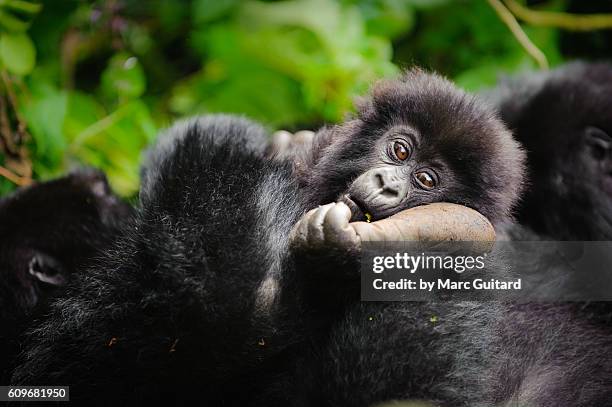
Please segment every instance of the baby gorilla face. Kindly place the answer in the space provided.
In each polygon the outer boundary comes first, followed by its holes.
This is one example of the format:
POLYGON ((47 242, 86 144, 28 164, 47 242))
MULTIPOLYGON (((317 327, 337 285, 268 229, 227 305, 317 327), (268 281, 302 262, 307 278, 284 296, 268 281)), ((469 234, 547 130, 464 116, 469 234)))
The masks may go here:
POLYGON ((319 205, 338 200, 345 202, 352 210, 352 220, 376 220, 390 216, 402 210, 434 202, 456 203, 476 209, 494 223, 509 219, 523 182, 525 154, 493 110, 474 97, 458 89, 444 78, 418 70, 410 70, 400 80, 384 81, 374 86, 369 96, 359 107, 359 113, 355 118, 329 130, 326 136, 330 140, 321 153, 321 157, 309 174, 307 182, 311 187, 314 203, 319 205))
POLYGON ((390 128, 373 146, 376 153, 372 160, 372 168, 365 171, 351 183, 346 193, 341 196, 340 200, 346 203, 353 212, 352 221, 375 220, 385 218, 401 210, 432 202, 440 201, 446 188, 454 183, 454 177, 452 173, 445 165, 443 159, 429 159, 421 156, 419 147, 422 137, 416 129, 407 125, 401 125, 390 128))

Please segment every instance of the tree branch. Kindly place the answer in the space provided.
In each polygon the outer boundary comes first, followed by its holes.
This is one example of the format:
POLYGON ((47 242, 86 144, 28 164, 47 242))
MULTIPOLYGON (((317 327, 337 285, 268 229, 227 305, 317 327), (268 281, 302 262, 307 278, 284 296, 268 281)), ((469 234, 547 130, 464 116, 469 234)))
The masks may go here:
POLYGON ((491 6, 496 12, 500 18, 506 25, 520 44, 525 50, 537 63, 541 69, 548 69, 549 65, 546 57, 542 51, 532 43, 517 21, 514 16, 505 6, 500 0, 487 0, 491 6))
POLYGON ((26 186, 31 184, 32 183, 32 179, 28 177, 22 177, 14 173, 8 169, 3 166, 0 165, 0 176, 1 176, 7 179, 17 185, 22 186, 26 186))
POLYGON ((512 12, 518 18, 532 25, 547 27, 554 27, 574 31, 587 31, 612 28, 612 14, 576 14, 560 12, 544 11, 537 11, 526 7, 514 0, 504 0, 505 4, 512 12))

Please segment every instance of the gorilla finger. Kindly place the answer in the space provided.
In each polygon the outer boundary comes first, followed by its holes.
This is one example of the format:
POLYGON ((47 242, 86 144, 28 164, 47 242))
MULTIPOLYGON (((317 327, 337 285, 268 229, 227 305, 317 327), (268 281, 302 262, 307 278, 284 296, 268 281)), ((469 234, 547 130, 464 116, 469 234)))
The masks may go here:
POLYGON ((292 143, 292 134, 283 130, 275 132, 272 136, 270 147, 271 146, 272 153, 279 155, 286 153, 291 147, 292 143))
POLYGON ((321 206, 314 210, 314 212, 310 218, 308 222, 308 239, 310 243, 316 243, 323 244, 326 239, 326 234, 324 230, 323 224, 329 211, 333 208, 334 203, 321 206))
POLYGON ((349 221, 352 215, 350 208, 346 204, 339 202, 334 204, 327 214, 323 226, 324 231, 327 241, 335 246, 347 248, 357 248, 358 246, 359 240, 353 228, 350 226, 349 221))
POLYGON ((293 143, 297 145, 303 145, 310 144, 314 138, 315 133, 312 131, 307 130, 303 130, 294 134, 293 139, 293 143))
POLYGON ((292 246, 304 246, 308 239, 308 228, 309 220, 313 215, 317 209, 313 209, 304 214, 298 221, 294 226, 290 234, 290 242, 292 246))

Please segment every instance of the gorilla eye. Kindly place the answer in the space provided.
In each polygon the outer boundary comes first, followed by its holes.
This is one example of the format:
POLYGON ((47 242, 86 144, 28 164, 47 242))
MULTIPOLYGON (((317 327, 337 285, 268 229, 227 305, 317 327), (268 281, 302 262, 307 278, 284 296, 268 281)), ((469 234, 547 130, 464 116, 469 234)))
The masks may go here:
POLYGON ((424 172, 419 172, 416 174, 416 178, 420 185, 424 187, 426 189, 431 189, 435 187, 436 185, 436 180, 430 173, 422 171, 424 172))
POLYGON ((394 153, 397 159, 401 161, 405 161, 409 156, 409 151, 407 147, 404 143, 397 141, 396 141, 393 146, 394 153))

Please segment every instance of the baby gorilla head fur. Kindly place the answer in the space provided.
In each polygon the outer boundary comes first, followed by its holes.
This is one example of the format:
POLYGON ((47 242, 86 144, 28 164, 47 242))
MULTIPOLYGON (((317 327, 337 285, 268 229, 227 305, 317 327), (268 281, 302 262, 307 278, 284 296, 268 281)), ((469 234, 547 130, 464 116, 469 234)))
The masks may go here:
POLYGON ((414 69, 407 72, 398 80, 383 81, 374 86, 369 96, 359 103, 357 116, 340 125, 322 130, 316 136, 309 156, 296 162, 298 174, 305 186, 309 203, 315 205, 341 200, 348 204, 354 214, 352 220, 363 220, 366 213, 375 220, 387 217, 404 209, 435 202, 453 202, 476 209, 495 223, 509 219, 523 183, 525 154, 498 118, 496 112, 472 96, 458 89, 449 81, 437 75, 414 69))

